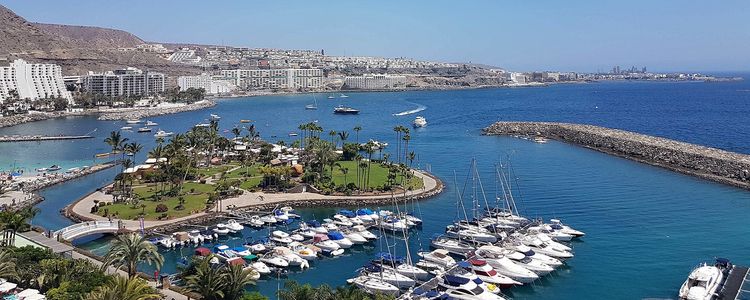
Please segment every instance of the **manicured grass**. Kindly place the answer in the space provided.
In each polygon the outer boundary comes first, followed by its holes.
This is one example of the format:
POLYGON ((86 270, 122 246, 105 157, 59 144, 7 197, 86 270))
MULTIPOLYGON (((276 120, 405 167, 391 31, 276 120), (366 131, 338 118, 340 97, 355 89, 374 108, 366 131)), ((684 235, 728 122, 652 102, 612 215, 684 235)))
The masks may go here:
POLYGON ((241 189, 249 190, 259 186, 263 178, 262 176, 258 176, 256 177, 252 177, 242 183, 240 186, 241 189))
MULTIPOLYGON (((344 168, 348 168, 349 170, 345 177, 337 165, 333 167, 333 180, 336 185, 342 185, 354 182, 355 184, 357 180, 357 161, 337 161, 344 168)), ((373 188, 383 186, 388 181, 388 168, 377 162, 372 162, 370 166, 370 178, 368 187, 373 188)), ((416 190, 423 187, 423 181, 419 177, 413 176, 406 185, 411 187, 416 190)), ((403 180, 403 176, 399 174, 396 178, 396 182, 399 183, 403 180)), ((326 175, 330 173, 330 168, 326 167, 325 171, 326 175)))
POLYGON ((210 177, 216 174, 218 174, 224 172, 233 168, 237 166, 236 164, 224 164, 226 165, 212 166, 204 168, 200 168, 196 170, 191 170, 191 173, 195 174, 199 177, 210 177))
POLYGON ((100 208, 98 214, 103 216, 106 207, 110 215, 118 212, 118 218, 129 220, 137 219, 143 213, 145 213, 145 220, 157 220, 163 213, 154 211, 158 204, 165 204, 168 208, 167 215, 173 218, 178 218, 192 214, 196 211, 201 211, 205 209, 205 205, 209 193, 214 191, 214 186, 206 184, 188 182, 183 185, 181 196, 185 199, 184 209, 180 210, 174 210, 179 204, 179 196, 173 197, 163 197, 161 201, 153 201, 153 196, 158 190, 156 185, 137 187, 133 189, 136 198, 142 199, 135 209, 131 203, 118 203, 105 206, 100 208), (190 189, 194 189, 194 193, 190 193, 190 189), (145 208, 140 207, 143 204, 145 208))
POLYGON ((260 164, 254 164, 244 167, 240 167, 237 169, 226 174, 225 177, 229 179, 236 178, 250 177, 261 176, 259 172, 260 164))

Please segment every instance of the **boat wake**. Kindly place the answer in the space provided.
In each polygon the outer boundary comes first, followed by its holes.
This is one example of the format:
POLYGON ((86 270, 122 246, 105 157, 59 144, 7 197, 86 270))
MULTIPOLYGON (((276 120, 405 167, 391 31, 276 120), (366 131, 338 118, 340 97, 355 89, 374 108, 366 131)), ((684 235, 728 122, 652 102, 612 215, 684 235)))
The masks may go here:
POLYGON ((426 110, 427 107, 423 105, 409 102, 409 103, 417 105, 418 107, 414 109, 401 112, 393 114, 393 116, 403 116, 413 114, 426 110))

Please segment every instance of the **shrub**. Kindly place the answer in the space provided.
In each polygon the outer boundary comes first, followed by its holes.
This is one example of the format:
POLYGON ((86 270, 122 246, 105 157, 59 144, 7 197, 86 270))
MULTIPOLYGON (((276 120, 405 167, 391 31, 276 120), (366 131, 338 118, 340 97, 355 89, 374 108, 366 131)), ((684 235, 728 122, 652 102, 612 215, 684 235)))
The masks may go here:
POLYGON ((158 204, 155 209, 155 212, 160 213, 166 212, 168 211, 168 207, 164 204, 158 204))

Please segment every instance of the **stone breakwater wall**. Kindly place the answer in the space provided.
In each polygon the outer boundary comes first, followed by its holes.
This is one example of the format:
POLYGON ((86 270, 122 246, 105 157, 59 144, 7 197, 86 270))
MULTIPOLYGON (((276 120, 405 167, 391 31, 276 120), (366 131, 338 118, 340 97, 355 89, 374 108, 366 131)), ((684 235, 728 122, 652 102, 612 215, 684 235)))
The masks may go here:
POLYGON ((498 122, 482 130, 485 135, 538 136, 570 143, 599 151, 701 178, 750 190, 750 155, 743 154, 657 137, 627 131, 588 125, 564 123, 538 122, 498 122))
POLYGON ((206 100, 187 105, 159 108, 146 108, 138 110, 133 110, 118 112, 104 113, 99 116, 98 120, 114 121, 119 120, 133 120, 168 114, 171 114, 189 111, 199 110, 211 107, 216 105, 215 101, 206 100))

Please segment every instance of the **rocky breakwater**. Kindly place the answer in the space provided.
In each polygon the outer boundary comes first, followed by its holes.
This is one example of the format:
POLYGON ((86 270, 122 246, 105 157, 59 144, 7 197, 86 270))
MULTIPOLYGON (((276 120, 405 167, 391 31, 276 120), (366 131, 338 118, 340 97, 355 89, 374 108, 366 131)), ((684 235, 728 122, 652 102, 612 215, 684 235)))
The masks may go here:
POLYGON ((213 101, 209 100, 203 100, 192 104, 178 105, 171 105, 159 107, 144 108, 135 110, 111 112, 101 114, 98 119, 110 121, 119 120, 133 120, 151 117, 160 115, 171 114, 189 111, 199 110, 211 107, 217 104, 213 101))
POLYGON ((485 135, 540 136, 551 139, 562 141, 648 164, 661 167, 678 172, 750 190, 750 155, 741 154, 693 144, 621 130, 580 124, 541 122, 498 122, 482 130, 485 135))
POLYGON ((5 117, 0 117, 0 128, 13 126, 24 123, 31 122, 46 120, 52 118, 61 116, 59 114, 53 113, 35 112, 30 113, 5 117))

